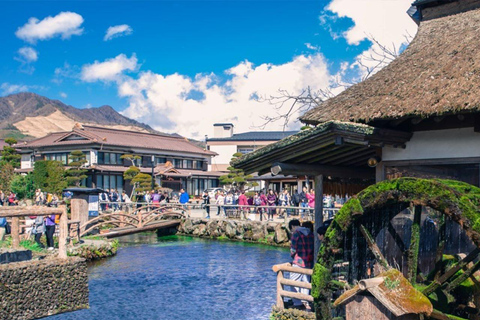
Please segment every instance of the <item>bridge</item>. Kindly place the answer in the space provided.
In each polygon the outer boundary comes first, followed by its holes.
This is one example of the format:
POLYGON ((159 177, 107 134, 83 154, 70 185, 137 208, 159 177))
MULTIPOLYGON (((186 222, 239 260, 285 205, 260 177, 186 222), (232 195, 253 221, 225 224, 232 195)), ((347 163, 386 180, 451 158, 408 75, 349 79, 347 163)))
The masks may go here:
POLYGON ((102 212, 99 216, 89 220, 79 226, 80 233, 80 237, 84 236, 96 229, 100 229, 100 235, 108 238, 112 238, 147 231, 170 228, 178 226, 183 218, 187 216, 186 208, 177 204, 168 204, 160 206, 149 205, 133 208, 126 206, 122 206, 122 210, 110 212, 102 212), (106 226, 109 229, 101 229, 106 226), (102 230, 108 230, 106 232, 102 230))

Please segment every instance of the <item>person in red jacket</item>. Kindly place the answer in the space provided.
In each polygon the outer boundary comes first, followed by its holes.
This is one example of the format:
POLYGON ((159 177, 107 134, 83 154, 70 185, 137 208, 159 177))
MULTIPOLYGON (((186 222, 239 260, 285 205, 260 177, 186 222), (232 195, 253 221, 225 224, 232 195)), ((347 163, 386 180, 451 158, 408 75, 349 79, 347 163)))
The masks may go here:
MULTIPOLYGON (((248 204, 248 200, 246 196, 244 191, 243 190, 238 198, 238 205, 241 206, 247 206, 248 204)), ((248 209, 240 207, 241 212, 245 220, 246 219, 248 218, 246 216, 248 209)))

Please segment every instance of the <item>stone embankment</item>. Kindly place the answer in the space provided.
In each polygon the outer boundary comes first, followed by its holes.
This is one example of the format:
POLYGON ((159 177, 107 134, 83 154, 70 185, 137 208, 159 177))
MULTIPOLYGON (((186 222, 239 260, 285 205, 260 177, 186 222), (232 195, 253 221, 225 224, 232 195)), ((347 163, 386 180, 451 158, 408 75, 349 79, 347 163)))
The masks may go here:
POLYGON ((252 242, 280 246, 289 246, 289 241, 287 229, 283 223, 275 222, 269 222, 234 220, 223 220, 192 218, 188 218, 183 220, 178 228, 178 233, 181 234, 205 238, 220 239, 227 239, 237 241, 252 242))
POLYGON ((88 261, 96 260, 114 256, 117 252, 119 243, 118 244, 118 240, 99 240, 83 239, 83 243, 76 245, 68 250, 68 256, 77 256, 85 259, 88 261))
POLYGON ((49 258, 4 264, 0 266, 0 319, 5 320, 13 319, 18 320, 39 318, 49 316, 54 314, 88 308, 89 298, 87 267, 84 259, 76 257, 71 257, 65 260, 49 258))

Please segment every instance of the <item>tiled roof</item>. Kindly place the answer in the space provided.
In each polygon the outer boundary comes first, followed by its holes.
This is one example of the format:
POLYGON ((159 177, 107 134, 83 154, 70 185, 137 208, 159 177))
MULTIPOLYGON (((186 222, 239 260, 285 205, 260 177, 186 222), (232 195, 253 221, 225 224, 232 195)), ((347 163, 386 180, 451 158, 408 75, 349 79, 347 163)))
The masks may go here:
POLYGON ((248 132, 236 134, 233 134, 232 137, 222 138, 210 138, 206 141, 277 141, 294 134, 298 133, 298 131, 251 131, 253 132, 248 132))
POLYGON ((170 135, 166 135, 138 132, 98 127, 85 125, 80 128, 75 128, 69 132, 64 132, 52 133, 46 136, 29 142, 21 146, 21 148, 31 148, 53 146, 79 145, 96 143, 106 146, 117 146, 135 148, 141 148, 192 153, 207 155, 215 155, 214 152, 204 150, 190 142, 186 139, 182 137, 175 137, 170 135), (73 135, 77 135, 84 138, 77 140, 68 140, 67 138, 73 135))

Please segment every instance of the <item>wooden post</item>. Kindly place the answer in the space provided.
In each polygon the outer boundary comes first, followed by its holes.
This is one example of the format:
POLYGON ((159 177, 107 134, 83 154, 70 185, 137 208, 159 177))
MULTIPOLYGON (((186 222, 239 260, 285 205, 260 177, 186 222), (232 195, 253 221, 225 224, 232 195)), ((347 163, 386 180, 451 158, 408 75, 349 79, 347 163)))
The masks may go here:
POLYGON ((67 247, 68 225, 68 219, 66 206, 59 206, 62 210, 62 214, 60 215, 59 230, 59 250, 58 257, 61 259, 67 259, 67 247))
POLYGON ((315 239, 314 246, 314 263, 317 259, 317 258, 321 243, 317 236, 316 231, 323 223, 323 175, 315 175, 315 210, 314 231, 314 235, 315 239))
POLYGON ((284 308, 284 306, 283 297, 281 296, 281 292, 283 289, 281 281, 283 280, 283 271, 279 271, 277 274, 277 307, 281 310, 285 309, 284 308))
POLYGON ((19 217, 12 217, 11 233, 12 237, 12 248, 14 249, 18 249, 19 247, 20 240, 19 233, 19 217))

